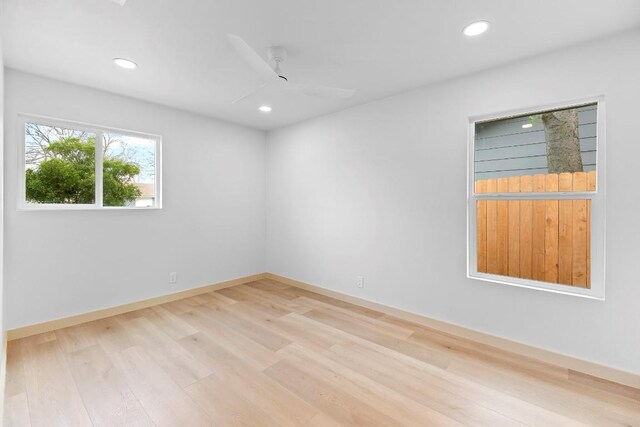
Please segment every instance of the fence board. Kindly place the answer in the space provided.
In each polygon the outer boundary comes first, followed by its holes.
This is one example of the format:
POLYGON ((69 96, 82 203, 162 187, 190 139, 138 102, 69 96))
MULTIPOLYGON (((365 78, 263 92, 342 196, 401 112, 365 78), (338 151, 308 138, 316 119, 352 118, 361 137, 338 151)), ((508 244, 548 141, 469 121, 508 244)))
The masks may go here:
MULTIPOLYGON (((586 271, 586 287, 590 289, 591 281, 591 200, 587 200, 587 248, 586 271)), ((596 191, 596 171, 591 171, 587 173, 587 191, 596 191)))
MULTIPOLYGON (((570 200, 560 200, 558 203, 558 283, 572 285, 572 271, 573 255, 572 251, 573 243, 573 217, 572 210, 573 202, 570 200)), ((561 173, 558 177, 558 190, 562 192, 569 192, 573 191, 573 173, 561 173)))
MULTIPOLYGON (((574 286, 587 287, 587 275, 586 271, 587 265, 587 228, 591 228, 587 221, 587 200, 572 200, 573 217, 572 220, 573 225, 572 278, 572 283, 574 286)), ((574 174, 573 191, 587 191, 587 174, 583 172, 574 174)))
MULTIPOLYGON (((478 272, 487 272, 487 200, 477 200, 477 266, 478 272)), ((484 181, 476 181, 476 193, 485 193, 487 189, 487 182, 483 180, 484 181)))
MULTIPOLYGON (((520 277, 520 200, 509 200, 508 205, 508 275, 514 277, 520 277)), ((508 192, 520 192, 520 179, 519 175, 514 177, 510 177, 508 181, 508 192)))
MULTIPOLYGON (((497 231, 498 227, 497 212, 497 200, 486 200, 487 224, 486 228, 487 232, 486 238, 487 240, 487 273, 495 274, 499 273, 498 267, 497 246, 497 231)), ((488 193, 495 193, 497 190, 497 179, 490 179, 486 180, 488 193)))
POLYGON ((587 191, 595 191, 596 189, 596 171, 591 171, 586 173, 587 177, 587 191))
MULTIPOLYGON (((520 277, 528 279, 532 279, 532 235, 533 229, 532 225, 533 215, 533 201, 529 200, 521 200, 520 203, 520 260, 520 277)), ((533 176, 522 176, 520 179, 520 192, 533 192, 533 176)))
MULTIPOLYGON (((508 234, 509 228, 508 226, 509 202, 505 200, 498 200, 497 203, 497 247, 498 269, 498 274, 503 275, 508 275, 508 234)), ((508 192, 508 178, 498 178, 497 183, 497 193, 508 192)))
MULTIPOLYGON (((532 248, 532 260, 533 258, 532 275, 534 280, 545 280, 545 227, 546 205, 544 200, 533 201, 532 248)), ((546 182, 545 175, 534 175, 534 192, 546 192, 546 182)))
MULTIPOLYGON (((557 200, 545 200, 545 281, 557 283, 558 279, 558 211, 559 205, 557 200)), ((545 176, 545 188, 546 192, 558 192, 558 174, 549 174, 545 176)))

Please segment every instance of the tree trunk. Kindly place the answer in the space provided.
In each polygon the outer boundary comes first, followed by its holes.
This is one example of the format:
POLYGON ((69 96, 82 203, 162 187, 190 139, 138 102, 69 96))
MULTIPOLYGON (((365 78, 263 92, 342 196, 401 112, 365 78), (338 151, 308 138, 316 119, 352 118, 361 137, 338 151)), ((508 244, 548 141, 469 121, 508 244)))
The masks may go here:
POLYGON ((583 165, 580 150, 580 145, 578 127, 578 115, 576 109, 572 109, 541 114, 544 125, 545 137, 547 150, 548 170, 549 173, 578 172, 583 172, 583 165))

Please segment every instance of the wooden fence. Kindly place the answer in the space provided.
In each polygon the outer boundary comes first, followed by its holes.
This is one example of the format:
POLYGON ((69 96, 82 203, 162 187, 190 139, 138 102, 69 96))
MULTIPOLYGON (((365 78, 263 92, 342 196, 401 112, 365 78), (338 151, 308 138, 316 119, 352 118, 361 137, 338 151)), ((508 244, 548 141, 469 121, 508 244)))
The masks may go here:
MULTIPOLYGON (((590 288, 591 235, 591 201, 583 199, 567 200, 488 200, 477 200, 477 265, 480 272, 530 279, 581 287, 590 288)), ((595 190, 596 176, 593 172, 586 172, 521 176, 482 180, 477 180, 475 184, 477 193, 588 191, 595 190)))

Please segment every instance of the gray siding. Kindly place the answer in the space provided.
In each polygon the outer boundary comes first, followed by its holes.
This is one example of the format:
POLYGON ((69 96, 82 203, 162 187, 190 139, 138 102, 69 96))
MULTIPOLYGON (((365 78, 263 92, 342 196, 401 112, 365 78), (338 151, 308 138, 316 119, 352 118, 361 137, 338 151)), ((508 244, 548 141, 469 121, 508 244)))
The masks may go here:
MULTIPOLYGON (((532 128, 523 129, 522 125, 530 122, 530 117, 526 116, 492 122, 476 124, 475 147, 475 179, 481 179, 538 174, 548 174, 545 138, 543 123, 535 123, 532 128)), ((579 133, 582 159, 585 171, 595 170, 596 161, 597 109, 596 104, 578 108, 579 133)))

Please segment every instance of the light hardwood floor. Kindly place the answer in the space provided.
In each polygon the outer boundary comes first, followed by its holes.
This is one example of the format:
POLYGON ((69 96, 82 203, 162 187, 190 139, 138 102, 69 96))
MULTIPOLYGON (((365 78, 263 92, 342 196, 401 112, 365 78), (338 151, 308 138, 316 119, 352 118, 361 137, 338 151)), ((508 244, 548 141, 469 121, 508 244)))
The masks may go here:
POLYGON ((640 426, 640 390, 614 384, 448 335, 371 310, 269 280, 263 280, 15 341, 9 342, 5 416, 5 426, 238 426, 337 426, 344 425, 377 426, 521 425, 542 426, 640 426))

